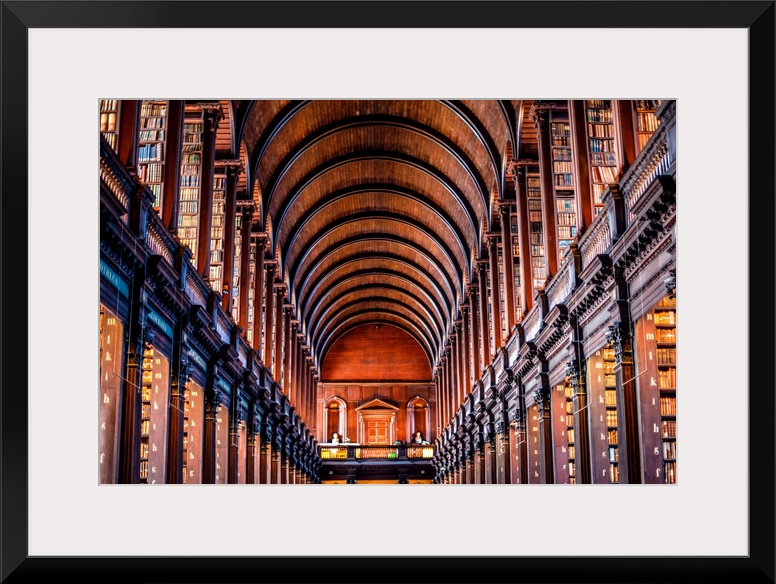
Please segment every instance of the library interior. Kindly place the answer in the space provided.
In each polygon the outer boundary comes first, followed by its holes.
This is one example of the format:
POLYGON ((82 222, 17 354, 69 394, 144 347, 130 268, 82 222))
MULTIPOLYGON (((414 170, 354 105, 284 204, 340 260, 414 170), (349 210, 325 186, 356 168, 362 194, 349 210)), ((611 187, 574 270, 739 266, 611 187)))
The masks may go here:
POLYGON ((205 100, 99 99, 100 216, 99 273, 99 470, 100 484, 675 484, 677 480, 676 100, 664 99, 451 100, 205 100))

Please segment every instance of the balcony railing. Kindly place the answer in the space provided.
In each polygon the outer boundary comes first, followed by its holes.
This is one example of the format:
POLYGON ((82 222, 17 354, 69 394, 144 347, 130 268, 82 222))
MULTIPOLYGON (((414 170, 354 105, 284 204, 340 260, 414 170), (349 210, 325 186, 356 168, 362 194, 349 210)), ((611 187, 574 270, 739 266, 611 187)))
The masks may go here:
POLYGON ((434 445, 398 445, 386 446, 364 445, 352 444, 339 445, 323 444, 319 445, 319 454, 322 460, 390 460, 405 461, 409 459, 431 459, 434 455, 434 445))

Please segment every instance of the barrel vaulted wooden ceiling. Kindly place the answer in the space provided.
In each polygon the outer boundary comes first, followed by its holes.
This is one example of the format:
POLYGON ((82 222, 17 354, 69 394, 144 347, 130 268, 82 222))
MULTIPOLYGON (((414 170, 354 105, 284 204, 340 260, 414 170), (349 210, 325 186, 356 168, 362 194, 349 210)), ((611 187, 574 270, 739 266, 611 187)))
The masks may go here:
POLYGON ((382 322, 398 327, 416 339, 425 352, 432 370, 440 357, 477 259, 483 254, 486 233, 498 230, 498 200, 514 198, 514 187, 508 171, 511 159, 536 157, 536 133, 528 114, 532 102, 517 100, 221 100, 224 113, 216 139, 218 158, 243 158, 245 167, 240 182, 244 197, 255 201, 254 225, 269 234, 269 254, 279 262, 301 330, 319 366, 336 340, 357 326, 382 322))

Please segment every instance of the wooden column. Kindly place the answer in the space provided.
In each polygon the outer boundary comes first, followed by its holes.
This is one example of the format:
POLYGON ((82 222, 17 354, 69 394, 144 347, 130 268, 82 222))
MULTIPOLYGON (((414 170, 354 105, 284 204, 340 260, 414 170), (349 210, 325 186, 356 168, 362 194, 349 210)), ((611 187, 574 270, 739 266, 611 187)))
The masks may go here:
MULTIPOLYGON (((130 324, 130 338, 127 344, 127 355, 123 381, 121 385, 122 392, 120 445, 119 460, 119 483, 130 484, 136 484, 140 482, 140 433, 141 407, 140 390, 142 379, 142 364, 145 340, 144 335, 144 329, 136 319, 135 323, 130 324)), ((143 314, 138 310, 134 313, 139 316, 143 314)), ((136 289, 143 284, 135 284, 136 289)), ((141 277, 140 282, 145 280, 141 277)))
POLYGON ((178 225, 180 194, 179 190, 180 180, 182 144, 184 113, 184 102, 180 100, 168 100, 164 173, 164 191, 162 195, 162 201, 161 218, 165 226, 173 233, 177 233, 178 225))
POLYGON ((499 414, 499 419, 496 430, 500 441, 498 455, 498 459, 500 483, 507 484, 511 483, 511 459, 510 438, 509 423, 507 409, 507 404, 504 398, 501 396, 500 401, 501 412, 499 414))
POLYGON ((543 227, 546 264, 547 269, 546 274, 547 280, 557 272, 558 264, 557 224, 555 210, 553 172, 551 147, 552 143, 550 134, 549 111, 551 104, 536 104, 532 109, 532 115, 537 129, 539 158, 543 227))
POLYGON ((239 324, 243 332, 243 336, 247 338, 250 279, 250 249, 253 207, 252 203, 247 204, 243 203, 242 208, 241 239, 242 237, 241 246, 239 288, 239 308, 238 313, 239 324))
POLYGON ((266 422, 263 422, 259 439, 260 440, 259 445, 260 452, 259 457, 259 482, 262 484, 270 484, 271 468, 271 450, 270 446, 271 442, 271 437, 266 422))
POLYGON ((276 314, 275 307, 275 300, 276 296, 275 287, 275 273, 277 265, 276 261, 268 261, 266 264, 267 271, 265 283, 265 318, 264 354, 263 357, 264 365, 272 374, 274 379, 275 371, 273 362, 274 346, 272 334, 275 327, 275 318, 276 314))
POLYGON ((504 265, 504 279, 505 301, 507 324, 507 336, 508 338, 515 324, 515 308, 514 289, 513 258, 511 224, 511 203, 503 203, 499 205, 499 209, 501 224, 501 237, 504 265))
POLYGON ((618 159, 618 174, 623 172, 629 168, 635 161, 637 154, 637 143, 638 139, 636 129, 636 125, 634 113, 635 108, 633 100, 612 100, 613 112, 616 130, 616 139, 618 159))
POLYGON ((475 484, 486 484, 485 473, 485 440, 480 429, 478 432, 475 456, 475 484))
MULTIPOLYGON (((246 455, 246 484, 258 484, 259 482, 257 475, 259 469, 256 462, 257 452, 259 445, 259 430, 258 425, 253 418, 246 433, 246 446, 247 450, 246 455)), ((255 414, 253 412, 250 417, 254 418, 255 414)))
POLYGON ((284 307, 285 285, 281 284, 275 286, 275 331, 273 379, 279 384, 283 383, 282 375, 283 369, 283 343, 284 321, 284 307))
POLYGON ((641 471, 641 454, 638 423, 638 398, 634 372, 630 331, 626 323, 618 323, 609 327, 607 341, 611 343, 615 351, 618 413, 618 423, 619 483, 638 484, 643 482, 641 471))
POLYGON ((198 272, 207 280, 209 280, 209 274, 211 247, 211 238, 214 169, 215 159, 215 135, 221 116, 220 106, 203 106, 202 161, 200 183, 200 195, 199 228, 196 259, 198 272))
POLYGON ((575 194, 577 209, 578 230, 581 234, 590 226, 595 216, 592 189, 591 191, 587 137, 587 126, 585 106, 585 100, 569 100, 569 117, 572 141, 572 155, 574 163, 575 175, 577 182, 575 188, 575 194))
POLYGON ((203 459, 202 480, 203 484, 215 484, 216 480, 216 445, 217 435, 216 431, 217 419, 217 411, 221 401, 221 395, 215 387, 215 375, 210 373, 207 377, 205 419, 203 449, 203 459))
POLYGON ((239 425, 242 414, 239 402, 239 382, 234 384, 234 394, 231 401, 231 411, 229 417, 229 428, 228 455, 227 484, 239 484, 239 458, 241 454, 239 446, 239 425))
POLYGON ((592 480, 590 439, 588 417, 589 413, 586 386, 586 362, 580 329, 576 315, 571 314, 569 318, 571 333, 573 356, 567 369, 571 379, 572 386, 574 391, 572 399, 574 414, 574 435, 576 478, 578 484, 591 484, 592 480))
POLYGON ((487 276, 487 261, 477 261, 477 267, 479 292, 478 290, 479 301, 478 312, 480 319, 481 361, 480 364, 480 377, 483 370, 492 363, 493 357, 488 338, 489 332, 488 315, 487 276))
POLYGON ((554 484, 554 478, 553 456, 552 439, 551 413, 549 388, 546 381, 546 374, 542 373, 543 378, 541 392, 541 398, 537 401, 539 422, 540 460, 540 479, 542 484, 554 484))
POLYGON ((277 442, 273 442, 272 447, 270 453, 271 468, 270 469, 270 484, 280 484, 280 451, 277 442))
POLYGON ((256 261, 254 277, 254 308, 253 331, 253 340, 252 345, 264 366, 267 365, 262 342, 262 335, 264 328, 264 320, 263 307, 265 296, 265 252, 266 234, 253 232, 253 237, 256 247, 256 261))
POLYGON ((294 398, 291 383, 293 344, 292 324, 293 316, 293 307, 289 304, 284 304, 283 311, 284 315, 283 326, 283 379, 282 383, 284 392, 288 398, 290 404, 293 405, 294 398))
POLYGON ((486 441, 486 484, 498 484, 497 473, 497 449, 495 429, 492 424, 488 423, 489 429, 488 437, 486 441))
POLYGON ((126 168, 132 172, 136 172, 138 163, 139 127, 140 112, 142 104, 142 100, 120 100, 120 106, 117 145, 117 155, 126 168))
POLYGON ((167 476, 164 481, 168 484, 181 484, 183 480, 183 443, 185 396, 186 384, 189 378, 188 352, 186 331, 182 330, 182 325, 175 328, 173 351, 171 363, 171 394, 168 412, 167 476))
POLYGON ((461 306, 462 314, 462 321, 461 325, 462 337, 463 378, 464 384, 463 388, 462 401, 464 401, 472 388, 471 378, 470 345, 471 340, 470 329, 469 306, 468 303, 461 306))
POLYGON ((491 321, 491 333, 493 336, 493 344, 490 357, 490 362, 492 362, 499 348, 503 346, 501 319, 501 299, 499 282, 498 263, 498 234, 488 234, 489 264, 492 314, 491 321))
POLYGON ((460 383, 461 378, 459 352, 459 341, 457 331, 457 327, 454 322, 450 338, 451 347, 452 389, 450 396, 451 402, 451 412, 454 417, 459 405, 460 383))
POLYGON ((528 413, 525 407, 525 399, 523 395, 523 388, 518 384, 518 406, 519 410, 518 415, 516 436, 517 442, 516 449, 518 454, 519 474, 521 484, 528 484, 528 454, 527 417, 528 413))
POLYGON ((459 384, 458 388, 456 410, 460 407, 464 400, 467 392, 468 381, 466 378, 466 368, 465 364, 466 358, 466 347, 464 340, 462 313, 461 311, 461 319, 457 320, 455 324, 457 335, 457 354, 459 366, 459 384))
POLYGON ((471 374, 472 382, 476 382, 482 375, 482 368, 480 352, 479 311, 480 302, 478 295, 478 283, 469 284, 469 306, 470 310, 469 323, 471 338, 471 343, 470 347, 472 360, 472 367, 471 374))
POLYGON ((517 160, 513 162, 512 168, 516 184, 516 204, 518 227, 518 235, 520 259, 520 278, 521 282, 520 297, 524 315, 531 310, 533 303, 533 282, 531 269, 529 228, 527 201, 526 173, 528 161, 517 160))
POLYGON ((233 284, 234 260, 236 245, 235 241, 236 231, 237 203, 237 194, 236 190, 237 178, 236 168, 227 164, 224 169, 226 176, 226 192, 224 206, 224 240, 222 286, 218 292, 222 294, 222 307, 225 313, 231 316, 232 312, 233 284))

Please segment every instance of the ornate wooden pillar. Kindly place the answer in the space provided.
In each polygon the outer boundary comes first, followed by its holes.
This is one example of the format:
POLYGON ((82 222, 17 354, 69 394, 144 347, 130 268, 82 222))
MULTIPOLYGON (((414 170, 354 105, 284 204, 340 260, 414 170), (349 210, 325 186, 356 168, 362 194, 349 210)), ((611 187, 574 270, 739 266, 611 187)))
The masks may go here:
POLYGON ((454 417, 459 405, 459 396, 461 391, 460 387, 461 373, 461 363, 459 357, 460 350, 459 343, 459 339, 455 322, 454 321, 450 335, 451 364, 452 390, 450 395, 451 407, 451 415, 454 417))
POLYGON ((280 428, 276 426, 273 433, 273 440, 270 461, 271 459, 270 480, 271 484, 281 484, 280 480, 281 472, 281 456, 283 440, 280 428))
POLYGON ((588 417, 588 400, 586 388, 586 380, 587 368, 583 345, 576 315, 571 314, 569 320, 572 333, 572 348, 574 356, 569 362, 566 370, 571 380, 572 386, 574 392, 572 400, 574 413, 574 437, 577 484, 591 484, 592 480, 590 439, 588 417))
POLYGON ((487 424, 487 429, 485 437, 486 445, 486 484, 498 484, 497 461, 497 450, 496 429, 493 422, 489 421, 487 424))
POLYGON ((186 385, 192 373, 191 367, 188 361, 188 334, 185 327, 185 323, 181 322, 175 329, 171 365, 171 393, 169 409, 168 436, 168 455, 167 475, 165 480, 167 484, 183 484, 183 446, 185 395, 186 385))
POLYGON ((234 382, 234 394, 231 401, 231 411, 229 419, 228 463, 227 474, 227 484, 239 484, 239 457, 241 456, 239 440, 239 425, 241 420, 244 420, 244 413, 240 405, 239 394, 239 389, 240 381, 234 382))
POLYGON ((479 291, 478 290, 479 301, 478 312, 480 319, 481 360, 480 365, 480 374, 491 364, 493 357, 489 340, 488 308, 487 281, 487 260, 480 260, 476 262, 479 291))
POLYGON ((274 347, 273 378, 279 385, 283 384, 282 374, 283 370, 283 343, 284 321, 284 308, 283 310, 285 291, 285 284, 275 284, 275 316, 274 347))
POLYGON ((277 262, 273 261, 266 261, 267 270, 265 284, 266 295, 265 304, 265 334, 263 343, 264 345, 264 365, 270 371, 274 378, 275 371, 274 364, 274 351, 273 332, 275 328, 275 320, 276 316, 275 303, 276 296, 275 287, 275 275, 277 266, 277 262))
POLYGON ((551 417, 550 390, 546 372, 540 373, 541 381, 540 387, 536 390, 536 404, 538 408, 540 451, 540 479, 542 484, 554 484, 554 478, 551 417))
MULTIPOLYGON (((632 350, 631 330, 628 322, 621 321, 609 326, 607 333, 607 342, 614 348, 617 386, 618 420, 618 437, 619 471, 620 483, 637 484, 642 483, 641 466, 638 425, 638 399, 634 373, 632 350)), ((621 305, 621 312, 627 311, 626 305, 621 305)), ((617 300, 619 304, 624 301, 617 300)))
POLYGON ((616 142, 618 151, 618 173, 627 170, 635 161, 637 154, 637 140, 636 123, 634 119, 634 104, 633 100, 613 100, 612 102, 617 138, 616 142))
POLYGON ((469 323, 471 338, 470 348, 471 354, 471 371, 470 388, 482 376, 482 372, 480 352, 480 339, 478 315, 479 307, 478 286, 477 282, 469 285, 469 323))
POLYGON ((260 452, 259 457, 259 482, 262 484, 271 484, 271 444, 272 438, 271 433, 271 429, 266 421, 262 421, 260 430, 259 443, 260 452))
POLYGON ((215 134, 222 115, 220 104, 203 104, 202 162, 201 169, 199 228, 196 259, 198 272, 208 281, 209 273, 211 249, 211 238, 214 170, 215 158, 215 134))
POLYGON ((243 202, 241 206, 242 217, 241 222, 241 245, 239 291, 239 307, 238 314, 239 324, 242 329, 243 335, 247 339, 248 325, 249 291, 250 289, 250 252, 252 221, 254 206, 252 202, 247 204, 243 202))
POLYGON ((257 475, 259 470, 257 462, 257 457, 260 439, 259 437, 260 429, 260 424, 256 418, 255 407, 253 400, 250 405, 250 409, 249 420, 246 435, 246 446, 247 450, 246 457, 246 484, 257 484, 260 482, 257 475))
POLYGON ((203 484, 215 484, 216 480, 216 445, 217 435, 216 431, 217 421, 217 411, 223 397, 215 386, 215 373, 209 373, 207 379, 205 393, 206 402, 203 447, 203 461, 202 480, 203 484))
POLYGON ((511 227, 511 203, 500 203, 499 209, 501 228, 501 238, 503 254, 504 268, 504 280, 505 302, 507 322, 507 336, 508 338, 515 324, 515 309, 514 286, 512 238, 511 227))
POLYGON ((226 192, 224 206, 224 241, 222 287, 218 292, 222 294, 222 308, 227 315, 232 315, 233 281, 235 246, 236 221, 237 211, 237 196, 236 187, 240 161, 219 161, 219 165, 224 165, 226 192))
POLYGON ((467 437, 465 457, 465 463, 466 467, 465 476, 465 484, 475 484, 475 467, 474 454, 475 450, 474 445, 474 439, 473 434, 467 433, 467 437))
POLYGON ((540 173, 540 177, 543 223, 546 265, 547 269, 546 274, 547 280, 558 271, 558 258, 557 229, 554 196, 553 170, 551 150, 552 144, 550 133, 549 110, 553 108, 555 104, 547 104, 539 102, 532 107, 531 113, 537 129, 540 173))
POLYGON ((138 127, 142 102, 141 100, 121 100, 120 103, 119 126, 118 124, 119 131, 116 151, 119 158, 126 168, 132 172, 137 172, 138 158, 139 128, 138 127))
POLYGON ((475 432, 475 462, 474 466, 475 478, 475 484, 486 484, 485 475, 485 439, 481 425, 478 422, 475 432))
POLYGON ((144 279, 144 269, 136 271, 135 297, 142 299, 135 302, 137 318, 129 326, 126 354, 125 378, 122 384, 122 407, 119 461, 119 483, 135 484, 140 482, 140 440, 141 398, 139 389, 142 382, 142 366, 144 350, 152 344, 154 337, 154 331, 144 327, 144 293, 142 289, 144 279))
POLYGON ((518 235, 520 259, 520 299, 524 314, 531 310, 533 303, 533 282, 530 261, 530 244, 527 202, 526 169, 530 161, 522 160, 514 160, 512 166, 512 170, 516 185, 516 205, 518 228, 518 235))
POLYGON ((462 403, 470 391, 472 386, 471 373, 471 353, 470 355, 471 337, 469 311, 469 304, 467 303, 461 306, 462 316, 461 327, 462 347, 461 355, 463 360, 463 371, 462 376, 463 382, 462 403))
POLYGON ((162 198, 161 218, 164 224, 172 233, 176 233, 178 228, 180 193, 179 187, 180 183, 182 142, 184 115, 184 102, 180 100, 168 100, 164 176, 164 190, 162 198))
POLYGON ((293 306, 289 303, 286 307, 285 338, 285 391, 291 405, 296 409, 297 403, 297 396, 294 373, 295 369, 297 330, 297 321, 294 319, 293 306))
POLYGON ((587 120, 584 100, 569 100, 569 117, 573 149, 574 168, 577 181, 575 188, 575 196, 578 210, 577 215, 579 233, 583 233, 591 225, 595 215, 592 192, 590 184, 589 161, 587 151, 587 120))
POLYGON ((279 484, 289 484, 289 437, 285 436, 282 444, 280 448, 280 475, 279 484))
POLYGON ((267 237, 265 233, 258 233, 252 231, 253 238, 256 246, 256 261, 254 277, 254 313, 252 339, 252 346, 255 350, 262 364, 266 366, 267 364, 262 341, 262 335, 264 331, 264 317, 263 306, 265 297, 265 248, 267 237))
POLYGON ((488 235, 489 263, 492 314, 491 317, 491 333, 493 336, 489 365, 494 360, 496 353, 504 344, 502 336, 501 317, 501 298, 499 281, 498 258, 498 234, 493 233, 488 235))
POLYGON ((498 418, 496 424, 496 432, 499 442, 498 449, 499 483, 509 484, 511 481, 511 455, 510 440, 508 406, 506 397, 511 383, 508 380, 505 388, 499 394, 499 404, 500 410, 497 414, 498 418))

